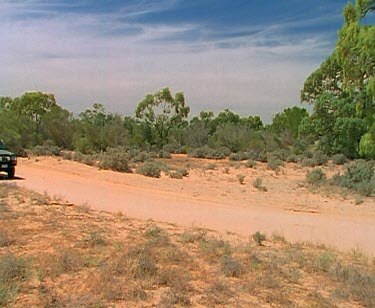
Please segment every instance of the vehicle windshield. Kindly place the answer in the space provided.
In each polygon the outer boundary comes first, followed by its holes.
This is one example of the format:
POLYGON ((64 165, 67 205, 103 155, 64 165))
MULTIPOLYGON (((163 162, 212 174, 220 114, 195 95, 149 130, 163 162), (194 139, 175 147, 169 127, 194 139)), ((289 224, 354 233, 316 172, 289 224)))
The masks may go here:
POLYGON ((0 141, 0 150, 5 150, 6 149, 5 146, 1 140, 0 141))

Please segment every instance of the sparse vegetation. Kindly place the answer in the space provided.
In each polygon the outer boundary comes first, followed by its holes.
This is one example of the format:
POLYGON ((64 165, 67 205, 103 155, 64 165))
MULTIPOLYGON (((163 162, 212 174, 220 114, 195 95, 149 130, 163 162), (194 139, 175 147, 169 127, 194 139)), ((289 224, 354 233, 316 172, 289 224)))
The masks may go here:
POLYGON ((31 194, 13 186, 0 185, 0 201, 7 204, 9 210, 1 214, 7 218, 7 234, 16 234, 17 245, 10 244, 0 251, 0 305, 17 307, 56 305, 74 307, 100 307, 112 305, 148 306, 152 303, 161 306, 221 306, 252 306, 256 302, 263 305, 286 306, 298 305, 311 306, 327 303, 337 306, 350 305, 374 306, 373 292, 375 279, 375 264, 357 252, 348 255, 320 247, 316 247, 305 244, 290 244, 282 236, 276 235, 262 247, 266 235, 257 231, 253 236, 254 243, 241 241, 234 233, 226 240, 213 231, 195 228, 182 230, 175 226, 129 219, 121 215, 91 211, 83 211, 77 206, 52 205, 48 203, 42 206, 29 201, 31 194), (39 215, 30 215, 36 208, 39 215), (59 221, 58 228, 50 221, 59 221), (17 198, 21 193, 24 198, 17 198), (20 225, 27 226, 24 230, 20 225))
POLYGON ((162 169, 162 167, 159 163, 152 161, 146 161, 137 168, 137 173, 140 174, 150 177, 156 178, 160 178, 162 169))
POLYGON ((244 184, 244 181, 246 177, 244 174, 238 174, 237 177, 238 180, 241 185, 244 184))
POLYGON ((258 246, 262 246, 264 241, 266 240, 266 238, 265 234, 263 234, 258 231, 253 234, 253 239, 257 244, 258 246))
POLYGON ((326 175, 322 169, 320 168, 315 168, 315 169, 308 171, 306 175, 306 179, 309 184, 315 185, 319 185, 326 179, 326 175))
POLYGON ((336 174, 332 179, 333 183, 357 192, 365 196, 369 196, 375 193, 375 165, 374 161, 357 160, 344 166, 345 170, 343 175, 336 174))
POLYGON ((263 179, 259 177, 257 177, 253 182, 252 184, 254 188, 256 188, 260 191, 267 191, 267 188, 266 187, 262 185, 263 181, 263 179))

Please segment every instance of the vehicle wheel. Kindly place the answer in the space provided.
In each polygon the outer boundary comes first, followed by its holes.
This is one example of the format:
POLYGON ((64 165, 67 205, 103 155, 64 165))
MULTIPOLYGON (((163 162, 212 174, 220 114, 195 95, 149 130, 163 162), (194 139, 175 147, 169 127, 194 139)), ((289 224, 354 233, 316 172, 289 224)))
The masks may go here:
POLYGON ((13 179, 15 175, 15 168, 8 169, 8 170, 7 174, 8 172, 8 177, 9 179, 13 179))

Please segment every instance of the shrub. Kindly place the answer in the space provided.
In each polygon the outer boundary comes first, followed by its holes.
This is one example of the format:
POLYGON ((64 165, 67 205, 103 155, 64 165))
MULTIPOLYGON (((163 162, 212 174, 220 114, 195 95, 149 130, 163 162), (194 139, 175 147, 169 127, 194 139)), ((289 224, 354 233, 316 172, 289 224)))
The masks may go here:
POLYGON ((331 158, 336 165, 342 165, 348 162, 348 161, 347 157, 343 154, 335 154, 337 155, 333 155, 331 158))
POLYGON ((246 176, 243 174, 238 174, 237 177, 238 180, 241 185, 243 184, 246 176))
POLYGON ((189 173, 188 169, 184 168, 178 168, 176 171, 182 174, 182 176, 186 177, 190 174, 189 173))
POLYGON ((197 148, 190 152, 189 155, 189 156, 197 158, 217 159, 223 159, 226 157, 225 152, 220 149, 218 150, 212 149, 207 146, 202 147, 198 148, 197 148))
POLYGON ((169 173, 169 177, 175 179, 182 179, 183 177, 182 173, 181 173, 178 171, 172 170, 174 171, 170 171, 169 173))
POLYGON ((283 161, 281 159, 272 157, 268 161, 267 168, 273 170, 278 171, 280 168, 279 167, 284 165, 283 161))
POLYGON ((150 177, 156 178, 160 178, 161 174, 162 168, 158 163, 151 161, 147 161, 145 162, 137 168, 136 172, 139 174, 141 174, 150 177))
POLYGON ((130 172, 132 171, 130 167, 129 167, 127 155, 126 153, 118 149, 109 149, 107 152, 102 154, 99 161, 99 168, 103 169, 116 171, 123 172, 130 172))
POLYGON ((33 155, 40 156, 60 156, 61 152, 61 149, 58 147, 54 145, 47 143, 44 144, 35 146, 33 150, 31 151, 33 155))
POLYGON ((316 165, 314 159, 310 158, 303 158, 301 161, 301 165, 305 167, 315 167, 316 165))
POLYGON ((0 281, 3 284, 8 285, 17 281, 24 281, 27 277, 27 264, 25 259, 16 257, 16 256, 10 253, 5 255, 0 258, 0 281))
POLYGON ((333 182, 338 185, 356 191, 361 194, 368 196, 375 193, 375 181, 374 162, 362 160, 357 160, 353 162, 345 165, 345 171, 344 175, 337 175, 332 178, 333 182))
POLYGON ((96 164, 96 160, 94 155, 86 154, 84 154, 77 152, 73 154, 72 159, 75 161, 80 162, 87 165, 92 166, 93 166, 96 164))
POLYGON ((208 170, 214 170, 218 167, 216 166, 218 165, 214 164, 211 163, 207 165, 206 168, 208 170))
POLYGON ((12 245, 14 243, 14 239, 13 239, 8 235, 7 231, 4 231, 0 230, 0 247, 6 247, 12 245))
POLYGON ((159 152, 159 158, 170 159, 172 158, 172 156, 170 152, 165 150, 163 150, 159 152))
POLYGON ((298 156, 292 153, 293 154, 289 154, 286 159, 287 162, 298 162, 298 156))
POLYGON ((225 255, 221 258, 220 262, 221 270, 225 276, 230 277, 234 277, 239 278, 243 271, 243 267, 241 263, 230 255, 225 255))
POLYGON ((231 153, 229 156, 229 160, 234 161, 242 161, 247 159, 247 155, 246 157, 245 153, 231 153))
POLYGON ((313 155, 312 159, 313 158, 315 165, 316 165, 320 166, 326 164, 328 160, 328 156, 322 152, 321 151, 316 151, 313 155))
POLYGON ((146 152, 134 149, 127 151, 127 155, 128 159, 130 159, 132 163, 135 163, 144 162, 152 158, 155 158, 156 155, 146 152))
POLYGON ((322 169, 320 168, 316 168, 312 170, 307 172, 306 177, 306 179, 309 184, 318 185, 324 181, 326 177, 326 175, 322 169))
POLYGON ((265 234, 263 234, 258 231, 254 233, 252 237, 253 237, 253 239, 258 245, 259 246, 263 246, 263 242, 267 239, 266 238, 265 234))
POLYGON ((262 182, 263 182, 262 178, 259 178, 259 177, 255 179, 252 184, 254 188, 256 188, 261 191, 267 191, 267 188, 264 186, 262 186, 262 182))
POLYGON ((254 161, 255 160, 249 159, 246 164, 246 167, 251 168, 255 168, 257 165, 258 164, 254 161))

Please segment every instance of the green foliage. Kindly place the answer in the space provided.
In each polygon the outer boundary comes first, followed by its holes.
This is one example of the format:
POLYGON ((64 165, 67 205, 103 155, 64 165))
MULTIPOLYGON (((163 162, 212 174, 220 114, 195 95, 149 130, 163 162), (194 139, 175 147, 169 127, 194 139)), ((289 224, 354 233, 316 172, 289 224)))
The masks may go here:
POLYGON ((284 109, 284 111, 275 115, 272 122, 271 126, 271 130, 276 133, 282 133, 289 132, 293 139, 297 138, 299 131, 299 126, 303 119, 308 117, 309 115, 306 109, 297 107, 288 108, 284 109))
POLYGON ((173 170, 169 172, 169 177, 175 179, 183 179, 184 176, 183 175, 181 172, 174 170, 173 170))
POLYGON ((241 152, 239 153, 231 153, 228 158, 230 159, 228 160, 235 161, 242 161, 247 159, 248 158, 246 154, 241 152))
POLYGON ((150 177, 156 178, 160 178, 162 169, 162 167, 160 164, 153 161, 146 161, 136 169, 136 171, 139 175, 140 174, 150 177))
POLYGON ((145 121, 153 130, 155 140, 159 146, 162 146, 168 142, 169 134, 172 128, 181 126, 185 124, 185 120, 190 112, 190 108, 185 105, 185 99, 183 93, 179 92, 173 97, 169 89, 170 88, 165 88, 154 94, 148 94, 143 101, 139 103, 136 109, 136 117, 145 121))
POLYGON ((115 149, 111 148, 112 149, 108 149, 108 151, 101 154, 99 160, 99 167, 102 169, 107 169, 120 172, 132 172, 128 162, 128 156, 124 149, 118 148, 115 149))
POLYGON ((253 237, 253 239, 258 245, 259 246, 263 246, 263 242, 267 239, 266 238, 265 234, 263 234, 258 231, 254 233, 252 237, 253 237))
POLYGON ((246 177, 244 174, 238 174, 237 177, 238 180, 241 185, 243 184, 246 177))
POLYGON ((375 55, 375 26, 360 22, 368 13, 374 11, 374 5, 373 0, 356 0, 354 5, 349 2, 343 11, 345 22, 340 31, 335 50, 322 64, 320 68, 311 74, 307 79, 301 92, 301 100, 310 103, 314 103, 314 112, 312 116, 303 120, 300 127, 301 134, 310 138, 314 141, 318 141, 319 148, 328 154, 340 153, 355 159, 359 153, 364 157, 374 157, 373 136, 369 131, 374 122, 375 108, 375 83, 374 79, 375 67, 374 63, 375 55))
POLYGON ((360 155, 365 158, 371 159, 375 159, 375 124, 373 124, 371 128, 366 134, 362 136, 359 147, 360 149, 360 155))
POLYGON ((246 164, 246 167, 251 168, 255 168, 257 165, 256 161, 255 161, 251 159, 249 159, 246 164))
POLYGON ((38 156, 60 156, 61 154, 61 149, 50 142, 46 142, 42 145, 36 145, 32 151, 32 154, 38 156))
POLYGON ((326 178, 326 174, 324 172, 321 168, 315 168, 315 169, 308 171, 306 175, 306 181, 310 184, 314 185, 318 185, 322 183, 326 178))
POLYGON ((92 109, 88 109, 84 112, 80 114, 80 119, 73 122, 74 128, 73 144, 75 149, 82 153, 87 154, 103 151, 110 147, 117 147, 126 145, 126 130, 123 122, 120 116, 116 114, 107 113, 104 108, 104 106, 100 104, 94 104, 92 109))
POLYGON ((280 170, 280 167, 285 165, 281 159, 271 156, 268 159, 267 168, 273 170, 277 171, 280 170))
POLYGON ((363 195, 369 196, 375 193, 375 165, 374 161, 356 160, 356 161, 349 163, 345 165, 345 171, 343 175, 337 175, 333 177, 333 182, 338 185, 346 188, 351 189, 363 195))
POLYGON ((337 165, 342 165, 348 162, 348 161, 347 157, 343 154, 336 154, 331 157, 331 158, 333 162, 337 165))
POLYGON ((190 152, 189 151, 189 156, 197 158, 217 159, 224 159, 226 156, 224 151, 220 149, 218 150, 210 148, 207 146, 203 146, 205 147, 197 148, 195 149, 190 152))
POLYGON ((262 191, 266 192, 267 190, 267 188, 266 187, 262 185, 263 181, 263 179, 259 177, 255 179, 252 184, 254 188, 256 188, 260 191, 262 191))

